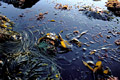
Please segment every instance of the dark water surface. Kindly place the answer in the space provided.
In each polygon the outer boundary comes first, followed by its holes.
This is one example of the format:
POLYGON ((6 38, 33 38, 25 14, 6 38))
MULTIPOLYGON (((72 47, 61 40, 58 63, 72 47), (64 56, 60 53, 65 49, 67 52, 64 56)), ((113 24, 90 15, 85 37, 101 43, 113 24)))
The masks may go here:
POLYGON ((120 38, 120 35, 113 36, 110 32, 109 34, 108 31, 113 31, 120 32, 120 25, 116 19, 120 20, 120 18, 119 17, 115 17, 112 21, 105 21, 92 18, 90 19, 80 11, 77 10, 80 10, 76 7, 79 6, 89 5, 93 5, 96 7, 104 8, 106 11, 105 3, 107 0, 96 1, 88 0, 35 0, 31 4, 29 0, 28 1, 23 7, 17 6, 19 5, 13 1, 15 0, 0 0, 1 5, 0 8, 0 14, 2 14, 6 16, 15 23, 15 27, 13 28, 15 31, 22 32, 22 31, 28 34, 29 34, 29 41, 34 40, 33 42, 36 42, 37 39, 41 37, 40 34, 42 32, 46 33, 50 32, 54 32, 57 33, 61 30, 63 30, 63 33, 61 33, 62 37, 66 40, 65 35, 69 33, 73 33, 73 31, 78 30, 81 32, 87 30, 88 30, 88 33, 84 35, 79 39, 82 43, 86 43, 90 45, 89 47, 88 47, 84 45, 83 46, 79 48, 75 46, 73 46, 73 50, 74 51, 63 54, 58 54, 60 55, 56 56, 56 60, 57 64, 61 67, 60 70, 61 75, 63 79, 64 80, 93 80, 91 71, 83 65, 82 60, 88 61, 86 60, 92 60, 95 62, 102 59, 97 58, 99 57, 97 56, 101 56, 105 54, 108 54, 108 58, 104 58, 102 61, 104 66, 108 66, 111 68, 113 75, 119 77, 120 80, 120 53, 112 51, 113 50, 116 48, 120 47, 118 45, 117 47, 114 43, 115 40, 120 38), (67 4, 70 6, 72 6, 72 9, 68 10, 62 10, 56 9, 54 8, 57 3, 60 3, 64 5, 67 4), (109 48, 108 52, 102 51, 100 55, 96 53, 96 55, 89 56, 89 52, 94 49, 97 50, 102 48, 109 48), (39 13, 46 13, 44 12, 48 12, 48 14, 44 14, 45 18, 41 20, 37 20, 36 14, 37 15, 39 15, 39 13), (95 36, 100 33, 101 33, 103 37, 101 37, 98 35, 97 41, 99 41, 100 42, 95 42, 92 37, 93 36, 95 36), (49 22, 49 20, 55 19, 55 22, 49 22), (106 36, 109 35, 112 37, 109 39, 107 39, 106 36), (87 48, 87 50, 86 51, 82 51, 82 48, 87 48), (88 43, 91 41, 93 41, 96 43, 92 44, 88 43), (106 47, 101 47, 105 45, 109 45, 106 47), (20 17, 20 15, 23 15, 23 17, 20 17), (107 43, 103 42, 106 41, 107 41, 107 43), (88 38, 88 40, 86 39, 84 38, 88 38), (113 57, 114 59, 110 58, 113 57), (33 38, 35 39, 30 39, 33 38))

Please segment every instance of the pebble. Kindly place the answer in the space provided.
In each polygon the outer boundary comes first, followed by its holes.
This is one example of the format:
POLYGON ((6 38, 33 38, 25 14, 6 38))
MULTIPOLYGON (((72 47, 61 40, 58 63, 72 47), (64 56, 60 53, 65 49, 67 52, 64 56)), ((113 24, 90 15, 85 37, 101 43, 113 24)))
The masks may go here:
POLYGON ((75 58, 71 59, 74 61, 77 59, 75 58))
POLYGON ((106 36, 108 40, 109 39, 112 37, 109 35, 106 36))
POLYGON ((88 49, 86 48, 81 49, 84 51, 85 51, 88 49))

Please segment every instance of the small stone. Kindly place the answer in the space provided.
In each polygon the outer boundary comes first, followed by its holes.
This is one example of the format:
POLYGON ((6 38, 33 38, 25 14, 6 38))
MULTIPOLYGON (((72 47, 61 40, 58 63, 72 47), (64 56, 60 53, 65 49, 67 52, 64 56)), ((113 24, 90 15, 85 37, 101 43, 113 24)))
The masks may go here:
POLYGON ((81 70, 77 69, 78 72, 81 70))
POLYGON ((118 34, 120 34, 120 32, 115 33, 118 34))
POLYGON ((44 14, 48 14, 48 11, 44 13, 44 14))
POLYGON ((114 43, 117 45, 120 45, 120 39, 116 40, 115 41, 114 43))
POLYGON ((3 62, 4 61, 0 60, 0 65, 3 66, 3 62))
POLYGON ((80 32, 77 30, 72 32, 74 33, 72 34, 78 34, 80 32))
POLYGON ((80 52, 76 52, 75 55, 78 55, 79 53, 80 52))
POLYGON ((108 55, 109 54, 104 54, 104 58, 105 56, 107 59, 108 55))
POLYGON ((43 13, 39 13, 38 18, 37 16, 37 20, 45 19, 44 18, 44 14, 43 13))
POLYGON ((74 58, 71 60, 75 61, 77 59, 74 58))
POLYGON ((77 56, 77 60, 78 59, 81 57, 77 56))
POLYGON ((86 48, 81 49, 84 51, 85 51, 88 49, 86 48))
POLYGON ((109 39, 112 37, 109 35, 106 36, 108 40, 109 39))
POLYGON ((25 17, 23 15, 19 15, 19 17, 25 17))

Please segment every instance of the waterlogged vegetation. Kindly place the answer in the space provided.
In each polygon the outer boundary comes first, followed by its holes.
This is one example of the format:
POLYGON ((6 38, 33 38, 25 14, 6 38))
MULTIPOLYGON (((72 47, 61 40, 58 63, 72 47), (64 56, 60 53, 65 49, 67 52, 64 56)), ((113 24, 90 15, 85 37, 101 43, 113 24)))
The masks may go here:
POLYGON ((119 80, 120 78, 120 67, 119 69, 120 61, 120 23, 119 19, 120 13, 120 4, 119 0, 0 0, 0 58, 0 79, 3 80, 119 80))

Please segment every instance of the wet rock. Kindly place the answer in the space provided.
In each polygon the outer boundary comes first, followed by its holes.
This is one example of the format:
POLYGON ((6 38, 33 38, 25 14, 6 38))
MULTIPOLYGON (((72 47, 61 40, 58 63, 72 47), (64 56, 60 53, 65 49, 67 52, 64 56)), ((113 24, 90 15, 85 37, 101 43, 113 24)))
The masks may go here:
POLYGON ((86 30, 82 32, 76 37, 78 39, 82 36, 86 34, 88 31, 89 30, 86 30))
POLYGON ((18 16, 20 17, 24 17, 24 14, 23 13, 18 16))
POLYGON ((82 8, 77 11, 85 11, 87 9, 82 8))
POLYGON ((43 12, 45 13, 39 13, 39 15, 36 15, 37 19, 37 20, 41 20, 45 18, 44 14, 45 15, 49 13, 47 12, 43 12))
POLYGON ((4 2, 10 4, 12 4, 14 7, 23 9, 27 8, 31 8, 34 4, 38 2, 40 0, 33 0, 35 1, 31 0, 33 1, 29 0, 1 0, 4 2))
POLYGON ((9 20, 6 16, 0 14, 0 27, 3 28, 13 27, 14 25, 14 24, 11 20, 10 22, 10 18, 9 20))
POLYGON ((98 51, 96 50, 92 50, 91 52, 90 50, 90 55, 94 54, 98 51))
POLYGON ((2 15, 0 15, 0 28, 1 26, 0 31, 0 43, 8 41, 20 41, 22 38, 19 33, 11 30, 14 25, 14 23, 9 20, 6 16, 2 15), (10 27, 9 28, 9 26, 10 26, 10 27))
POLYGON ((55 33, 48 33, 43 37, 39 38, 38 42, 38 46, 40 50, 44 55, 49 56, 47 55, 51 56, 49 55, 54 56, 58 53, 63 53, 71 51, 72 45, 66 40, 64 40, 60 34, 56 35, 55 33), (46 51, 48 52, 44 52, 44 50, 46 51))
POLYGON ((5 33, 0 33, 0 43, 7 41, 21 41, 22 38, 19 33, 11 31, 13 33, 8 32, 10 31, 5 31, 5 33), (17 34, 16 35, 16 33, 17 33, 17 34))
POLYGON ((0 60, 0 66, 1 68, 4 64, 2 60, 0 60))
POLYGON ((110 33, 114 36, 116 37, 116 33, 113 31, 108 31, 108 33, 110 33))
POLYGON ((110 11, 114 12, 115 15, 119 16, 120 14, 120 4, 119 0, 108 0, 108 2, 106 2, 106 6, 110 11))
POLYGON ((81 49, 84 51, 85 51, 88 49, 86 48, 81 49))
POLYGON ((72 34, 78 34, 80 32, 77 30, 72 32, 74 33, 72 34))
POLYGON ((92 65, 96 64, 92 61, 87 61, 87 64, 92 65))
MULTIPOLYGON (((25 43, 26 44, 23 44, 21 38, 22 38, 20 33, 10 30, 9 31, 7 27, 7 24, 5 28, 0 28, 0 57, 3 60, 0 60, 0 79, 3 80, 30 80, 28 79, 35 80, 33 79, 44 80, 60 80, 60 75, 59 71, 55 65, 56 65, 55 63, 49 60, 48 59, 45 55, 45 57, 43 57, 38 49, 34 49, 33 51, 33 48, 29 50, 28 49, 29 45, 25 43), (3 44, 1 41, 4 41, 3 44), (1 69, 2 64, 3 66, 1 69), (2 78, 1 76, 2 73, 2 78), (27 49, 26 47, 27 45, 27 49), (3 63, 4 62, 6 63, 3 63)), ((54 49, 56 47, 52 47, 55 46, 54 41, 51 40, 50 43, 51 45, 49 46, 48 46, 44 44, 39 45, 45 47, 47 46, 48 50, 42 50, 44 51, 42 52, 46 53, 52 49, 54 53, 55 52, 54 49), (52 44, 53 46, 51 46, 52 44)), ((0 20, 4 20, 6 23, 10 21, 10 20, 3 16, 1 18, 0 16, 0 20)), ((27 43, 28 39, 24 39, 23 42, 26 40, 27 43)), ((51 37, 54 39, 53 36, 48 36, 51 37)), ((49 42, 47 38, 46 40, 48 42, 49 42)), ((23 34, 22 36, 24 36, 23 34)))
POLYGON ((68 9, 68 5, 64 5, 63 4, 62 9, 68 9))
POLYGON ((48 11, 44 13, 44 14, 48 14, 48 11))
POLYGON ((72 38, 70 41, 70 42, 75 44, 79 47, 81 47, 82 43, 76 38, 72 38))
POLYGON ((84 13, 88 18, 93 19, 91 18, 98 19, 106 21, 111 21, 113 18, 112 12, 111 14, 110 12, 98 7, 84 6, 83 7, 81 10, 78 11, 83 11, 83 15, 84 13))
POLYGON ((117 32, 115 33, 120 35, 120 32, 117 32))
POLYGON ((119 8, 119 2, 120 4, 119 0, 108 0, 108 2, 106 4, 107 7, 113 9, 115 8, 119 8))
POLYGON ((38 18, 37 16, 37 20, 45 19, 44 18, 44 14, 43 13, 39 13, 38 18))
POLYGON ((68 39, 69 39, 74 35, 71 33, 69 33, 64 36, 68 39))
POLYGON ((77 59, 75 58, 71 59, 74 61, 77 59))
POLYGON ((23 17, 23 15, 19 15, 19 17, 23 17))
POLYGON ((92 44, 96 43, 94 41, 90 41, 91 45, 92 44))
POLYGON ((109 35, 106 36, 108 40, 109 39, 112 37, 109 35))
POLYGON ((0 2, 0 7, 2 5, 0 2))
POLYGON ((116 40, 115 39, 115 44, 118 45, 120 45, 120 39, 116 40))
POLYGON ((85 11, 84 14, 88 17, 95 18, 93 19, 98 19, 106 21, 108 21, 112 20, 112 15, 110 13, 110 15, 105 13, 101 14, 97 13, 93 11, 85 11))
POLYGON ((107 58, 108 58, 108 54, 104 54, 103 56, 107 58))
POLYGON ((98 34, 98 35, 103 38, 103 36, 101 32, 98 34))
POLYGON ((79 56, 75 57, 78 59, 81 57, 79 56))
POLYGON ((57 3, 54 8, 57 9, 66 10, 70 10, 72 8, 67 5, 64 5, 57 3))
POLYGON ((5 6, 2 8, 7 8, 5 6))

